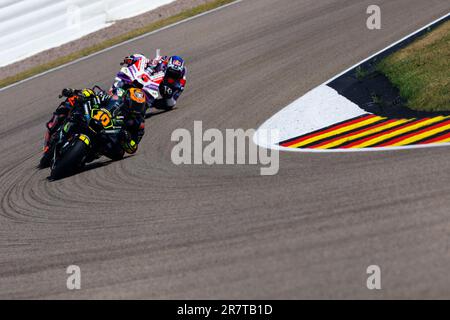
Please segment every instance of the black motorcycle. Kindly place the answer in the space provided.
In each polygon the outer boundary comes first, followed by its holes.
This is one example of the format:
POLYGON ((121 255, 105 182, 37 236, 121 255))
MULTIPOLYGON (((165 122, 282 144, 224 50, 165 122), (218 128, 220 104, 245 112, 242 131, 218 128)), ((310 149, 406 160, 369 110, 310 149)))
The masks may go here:
POLYGON ((77 108, 66 121, 57 132, 53 153, 53 158, 51 168, 51 179, 58 179, 74 173, 86 164, 99 158, 103 155, 113 160, 118 160, 122 159, 124 155, 124 151, 120 143, 122 137, 124 121, 124 116, 119 112, 119 108, 112 110, 96 105, 92 105, 89 101, 84 103, 81 108, 77 108))

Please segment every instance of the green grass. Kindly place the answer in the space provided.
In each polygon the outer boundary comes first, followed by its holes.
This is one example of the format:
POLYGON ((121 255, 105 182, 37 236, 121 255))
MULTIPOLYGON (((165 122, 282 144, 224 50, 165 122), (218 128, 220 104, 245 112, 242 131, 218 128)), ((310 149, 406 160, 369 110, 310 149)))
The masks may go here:
POLYGON ((407 47, 397 52, 380 62, 378 66, 378 70, 387 76, 393 85, 399 89, 401 95, 407 102, 407 106, 412 109, 426 111, 450 111, 450 21, 443 24, 434 30, 420 38, 407 47))
POLYGON ((54 68, 102 50, 112 46, 137 37, 147 33, 186 19, 235 1, 236 0, 217 0, 186 10, 176 15, 163 19, 121 35, 118 36, 81 50, 38 66, 31 68, 16 75, 9 77, 0 80, 0 88, 4 87, 54 68))

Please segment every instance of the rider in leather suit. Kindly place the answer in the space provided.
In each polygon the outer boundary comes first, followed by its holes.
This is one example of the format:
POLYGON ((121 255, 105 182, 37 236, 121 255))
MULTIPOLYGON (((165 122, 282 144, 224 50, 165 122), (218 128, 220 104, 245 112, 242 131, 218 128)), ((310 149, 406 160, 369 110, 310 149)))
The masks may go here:
MULTIPOLYGON (((134 101, 131 98, 136 96, 131 94, 131 89, 127 94, 124 90, 120 90, 120 97, 117 95, 112 96, 108 95, 106 91, 102 90, 98 87, 94 87, 99 90, 86 89, 80 90, 68 88, 64 89, 60 97, 66 98, 57 108, 53 114, 52 118, 46 124, 47 131, 45 135, 45 141, 42 159, 39 166, 43 168, 50 166, 53 155, 53 149, 56 138, 56 134, 63 124, 75 113, 86 103, 89 103, 110 109, 113 105, 116 112, 120 112, 124 117, 124 127, 121 133, 120 143, 124 151, 131 154, 136 152, 140 141, 145 133, 145 119, 142 110, 133 110, 140 107, 135 107, 134 101)), ((71 125, 69 125, 63 129, 69 130, 71 125)))
MULTIPOLYGON (((137 69, 142 70, 150 77, 156 73, 163 72, 165 73, 165 77, 163 83, 160 87, 160 91, 163 99, 155 101, 150 101, 149 106, 161 109, 172 109, 176 104, 178 99, 184 90, 186 83, 186 79, 187 71, 184 60, 179 56, 174 56, 170 57, 166 56, 158 56, 154 59, 150 60, 141 54, 134 54, 125 58, 121 65, 125 65, 128 67, 135 65, 137 69)), ((113 92, 122 85, 121 81, 116 81, 111 88, 111 92, 113 92)))

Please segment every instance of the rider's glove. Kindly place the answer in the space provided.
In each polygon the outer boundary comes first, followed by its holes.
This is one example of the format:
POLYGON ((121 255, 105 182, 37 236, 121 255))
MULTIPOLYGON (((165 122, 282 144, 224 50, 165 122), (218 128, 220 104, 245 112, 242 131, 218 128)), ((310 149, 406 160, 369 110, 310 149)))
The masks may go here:
POLYGON ((121 137, 120 139, 121 145, 125 152, 129 154, 133 154, 137 151, 138 147, 138 144, 132 139, 130 134, 127 130, 123 130, 121 133, 121 137))
POLYGON ((126 153, 131 154, 137 153, 136 152, 138 147, 137 143, 133 140, 128 141, 130 142, 126 142, 122 144, 122 147, 126 153))

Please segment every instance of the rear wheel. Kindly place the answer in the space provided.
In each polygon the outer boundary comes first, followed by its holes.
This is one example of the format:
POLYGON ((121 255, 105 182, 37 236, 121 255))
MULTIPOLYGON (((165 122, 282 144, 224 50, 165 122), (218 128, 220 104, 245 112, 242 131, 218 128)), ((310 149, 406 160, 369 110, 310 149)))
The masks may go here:
POLYGON ((82 141, 76 138, 76 140, 63 155, 60 159, 58 159, 52 168, 51 173, 51 179, 59 179, 70 174, 74 173, 82 164, 83 158, 87 155, 88 151, 88 146, 82 141))

